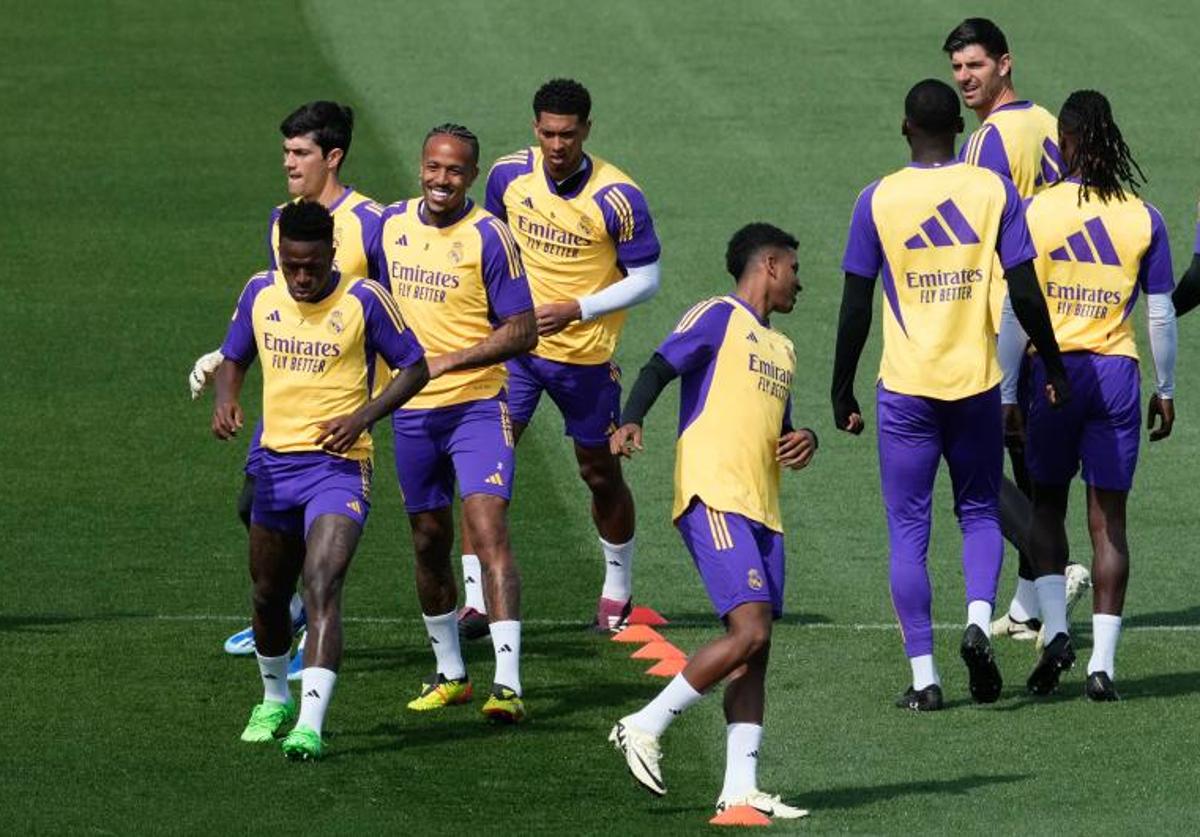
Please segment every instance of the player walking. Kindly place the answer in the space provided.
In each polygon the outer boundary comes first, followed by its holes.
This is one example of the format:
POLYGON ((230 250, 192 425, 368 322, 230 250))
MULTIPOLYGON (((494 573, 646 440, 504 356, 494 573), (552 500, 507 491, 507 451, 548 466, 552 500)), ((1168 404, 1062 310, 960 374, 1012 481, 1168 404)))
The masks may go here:
POLYGON ((373 281, 346 277, 333 269, 333 218, 318 203, 302 202, 286 206, 280 214, 279 262, 281 270, 256 274, 243 291, 221 350, 225 359, 217 370, 213 433, 227 440, 243 426, 243 413, 238 400, 248 365, 259 355, 263 366, 263 425, 250 526, 250 565, 253 588, 255 645, 265 694, 242 734, 243 741, 270 741, 297 713, 286 682, 292 634, 288 603, 302 572, 311 639, 304 654, 299 720, 283 742, 285 755, 300 759, 319 758, 323 748, 321 731, 342 655, 341 594, 343 582, 369 510, 372 442, 367 428, 415 394, 429 378, 422 350, 385 290, 373 281), (399 372, 378 398, 370 399, 376 354, 399 372))
POLYGON ((770 314, 791 312, 798 292, 796 238, 773 226, 758 222, 739 229, 728 245, 725 264, 736 282, 735 294, 707 299, 690 309, 641 371, 610 441, 612 453, 629 456, 642 449, 642 420, 660 393, 676 377, 681 377, 681 398, 672 517, 695 563, 727 634, 694 652, 685 668, 645 708, 618 721, 610 735, 637 781, 658 796, 667 792, 661 773, 659 739, 670 723, 726 677, 727 767, 717 809, 748 804, 771 816, 796 819, 807 813, 757 789, 757 764, 764 720, 765 679, 773 620, 782 615, 785 560, 779 497, 780 467, 804 469, 818 448, 815 432, 791 427, 790 388, 796 367, 792 341, 769 326, 770 314))
MULTIPOLYGON (((1035 585, 1048 641, 1027 683, 1034 694, 1049 694, 1076 659, 1068 631, 1064 592, 1068 549, 1065 521, 1071 480, 1081 465, 1087 489, 1088 525, 1094 553, 1093 652, 1087 668, 1086 696, 1099 702, 1119 699, 1113 683, 1114 662, 1129 571, 1129 548, 1126 536, 1126 504, 1138 456, 1140 436, 1140 376, 1131 313, 1139 294, 1145 295, 1158 386, 1147 408, 1151 442, 1170 436, 1174 421, 1175 313, 1171 296, 1174 286, 1167 230, 1158 210, 1135 195, 1141 172, 1129 151, 1106 98, 1094 90, 1072 92, 1060 112, 1058 125, 1068 178, 1034 197, 1027 207, 1028 224, 1037 253, 1037 270, 1069 377, 1073 400, 1065 409, 1052 411, 1038 388, 1047 378, 1042 356, 1033 356, 1026 456, 1034 488, 1034 540, 1052 547, 1041 552, 1035 585)), ((1020 331, 1006 312, 1004 331, 1020 331)))
POLYGON ((1063 369, 1031 261, 1034 256, 1020 199, 1012 182, 983 169, 955 162, 954 138, 963 128, 957 97, 948 85, 932 79, 916 84, 906 96, 903 132, 911 148, 912 164, 864 188, 854 208, 843 264, 845 276, 832 388, 835 422, 840 429, 857 434, 865 427, 852 384, 869 329, 875 277, 881 274, 884 296, 884 343, 877 392, 880 471, 889 532, 891 590, 912 672, 912 683, 896 704, 914 710, 940 710, 944 701, 933 656, 930 582, 926 569, 933 483, 941 457, 948 462, 962 538, 969 621, 959 652, 969 670, 971 696, 980 703, 997 700, 1002 683, 988 635, 1003 550, 997 510, 1003 455, 998 365, 988 306, 996 253, 1007 276, 1013 307, 1045 358, 1052 398, 1065 397, 1063 369))
POLYGON ((538 340, 533 305, 518 249, 504 223, 469 200, 466 194, 478 174, 479 145, 475 135, 461 125, 445 124, 430 130, 423 145, 420 174, 423 197, 390 205, 383 214, 380 276, 429 355, 431 383, 393 416, 396 468, 413 531, 417 590, 438 669, 407 708, 420 712, 469 701, 473 692, 460 651, 456 614, 457 591, 450 561, 454 534, 452 503, 456 479, 462 499, 463 525, 485 570, 483 592, 496 659, 494 686, 482 712, 494 719, 517 723, 525 716, 520 677, 520 579, 508 537, 507 512, 514 476, 514 438, 504 388, 507 376, 504 361, 533 348, 538 340))

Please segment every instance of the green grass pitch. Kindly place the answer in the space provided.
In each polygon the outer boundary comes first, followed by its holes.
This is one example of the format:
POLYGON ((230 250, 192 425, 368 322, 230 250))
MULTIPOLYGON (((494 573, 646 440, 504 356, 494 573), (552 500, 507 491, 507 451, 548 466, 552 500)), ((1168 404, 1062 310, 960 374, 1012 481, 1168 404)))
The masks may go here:
MULTIPOLYGON (((1018 92, 1054 109, 1077 87, 1106 91, 1171 229, 1178 270, 1190 255, 1196 193, 1194 7, 1164 0, 1127 4, 731 2, 158 3, 0 2, 0 149, 7 164, 0 234, 6 303, 0 313, 3 521, 0 566, 0 808, 7 833, 245 833, 287 828, 322 833, 699 833, 721 784, 725 742, 718 699, 709 699, 673 727, 664 741, 669 796, 656 801, 634 786, 604 739, 613 720, 642 704, 659 687, 621 647, 584 634, 603 569, 559 417, 545 405, 522 444, 512 529, 526 584, 525 684, 532 718, 519 730, 486 727, 475 706, 427 718, 402 710, 431 663, 413 591, 410 547, 385 432, 378 433, 377 502, 346 591, 347 653, 328 724, 329 760, 302 767, 236 739, 259 688, 252 661, 223 656, 219 644, 249 610, 244 536, 232 513, 245 444, 219 445, 208 434, 209 401, 189 403, 184 379, 194 357, 218 343, 242 282, 263 263, 267 212, 284 194, 276 124, 298 102, 327 96, 354 103, 360 120, 345 175, 364 192, 386 201, 411 195, 420 139, 435 122, 461 120, 479 133, 487 160, 531 142, 529 100, 538 83, 560 73, 584 80, 596 100, 590 149, 627 169, 646 190, 664 244, 662 293, 632 314, 618 356, 630 378, 688 303, 729 287, 720 265, 727 236, 747 220, 768 219, 799 235, 803 292, 796 312, 776 323, 797 342, 796 419, 819 429, 823 447, 810 470, 785 477, 790 613, 776 633, 761 785, 814 812, 791 831, 879 833, 1191 833, 1196 825, 1200 610, 1195 594, 1196 418, 1200 322, 1182 322, 1176 437, 1145 449, 1131 505, 1132 578, 1117 673, 1124 704, 1088 706, 1078 668, 1052 700, 1030 701, 1020 688, 1034 658, 1028 645, 999 645, 1006 691, 994 707, 971 705, 956 650, 964 615, 957 542, 944 475, 939 485, 932 556, 938 653, 952 709, 926 718, 890 708, 908 675, 887 592, 886 540, 873 438, 834 433, 827 398, 845 228, 858 189, 907 160, 899 130, 903 93, 921 77, 949 78, 940 40, 965 15, 988 14, 1005 28, 1015 51, 1018 92)), ((715 633, 704 593, 668 520, 675 393, 651 414, 645 455, 627 470, 640 507, 637 597, 675 620, 668 637, 690 651, 715 633)), ((476 680, 491 679, 488 644, 467 649, 476 680)), ((878 320, 858 384, 865 403, 878 347, 878 320)), ((1070 524, 1075 555, 1088 554, 1078 502, 1070 524)), ((1090 644, 1086 604, 1075 613, 1082 661, 1090 644)))

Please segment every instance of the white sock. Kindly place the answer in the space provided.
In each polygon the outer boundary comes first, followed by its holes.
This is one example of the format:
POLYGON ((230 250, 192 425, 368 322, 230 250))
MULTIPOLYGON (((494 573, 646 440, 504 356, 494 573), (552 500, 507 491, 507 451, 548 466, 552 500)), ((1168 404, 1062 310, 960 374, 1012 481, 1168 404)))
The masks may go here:
POLYGON ((991 603, 983 600, 975 600, 968 603, 967 612, 968 624, 978 626, 986 636, 990 636, 990 624, 993 613, 993 607, 991 603))
POLYGON ((1093 651, 1086 670, 1089 675, 1097 671, 1104 671, 1111 677, 1115 677, 1115 651, 1121 628, 1122 617, 1117 615, 1103 614, 1093 614, 1092 620, 1093 626, 1093 651))
POLYGON ((661 735, 673 720, 684 711, 700 700, 702 694, 695 690, 681 673, 675 676, 667 686, 648 704, 641 710, 630 717, 631 724, 656 737, 661 735))
POLYGON ((616 545, 599 538, 606 564, 605 578, 601 593, 602 598, 625 603, 632 597, 632 568, 635 543, 633 537, 625 544, 616 545))
POLYGON ((941 685, 932 654, 928 654, 915 657, 909 659, 912 672, 913 688, 918 691, 935 684, 941 685))
POLYGON ((1016 591, 1008 609, 1009 618, 1014 621, 1025 622, 1035 618, 1040 618, 1041 611, 1034 581, 1018 577, 1016 591))
POLYGON ((518 695, 522 694, 519 663, 521 640, 521 623, 517 619, 491 622, 490 629, 496 660, 494 683, 507 687, 515 691, 518 695))
POLYGON ((452 610, 448 613, 436 616, 422 615, 437 663, 437 672, 452 680, 460 679, 466 675, 465 665, 462 658, 460 647, 456 612, 452 610))
POLYGON ((482 574, 482 568, 478 556, 474 554, 463 554, 461 558, 466 607, 473 608, 481 614, 486 614, 487 611, 483 593, 482 574))
POLYGON ((337 676, 336 672, 321 667, 308 667, 302 671, 301 704, 297 726, 306 726, 311 728, 320 736, 324 721, 337 676))
POLYGON ((1066 587, 1065 574, 1041 576, 1034 582, 1039 602, 1046 641, 1048 644, 1058 633, 1068 633, 1066 609, 1066 587))
POLYGON ((757 771, 759 750, 763 733, 763 725, 748 723, 729 723, 727 727, 727 756, 724 783, 720 798, 727 800, 736 800, 757 789, 757 771))
POLYGON ((288 703, 291 699, 287 678, 287 672, 289 660, 289 654, 273 657, 266 657, 256 653, 264 690, 263 701, 272 701, 282 703, 288 703))

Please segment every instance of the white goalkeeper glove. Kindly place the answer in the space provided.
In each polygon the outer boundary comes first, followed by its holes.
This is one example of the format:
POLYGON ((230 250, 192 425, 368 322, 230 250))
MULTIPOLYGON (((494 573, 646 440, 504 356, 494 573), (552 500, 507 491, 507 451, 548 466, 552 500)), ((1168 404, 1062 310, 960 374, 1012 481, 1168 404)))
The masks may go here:
POLYGON ((203 394, 215 372, 225 359, 222 353, 218 350, 206 354, 197 359, 188 379, 192 401, 203 394))

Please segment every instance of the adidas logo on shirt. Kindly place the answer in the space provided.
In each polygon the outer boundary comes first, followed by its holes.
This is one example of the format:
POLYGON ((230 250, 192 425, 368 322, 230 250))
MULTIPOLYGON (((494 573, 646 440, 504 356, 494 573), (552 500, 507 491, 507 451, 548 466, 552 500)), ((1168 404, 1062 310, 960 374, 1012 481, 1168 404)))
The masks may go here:
POLYGON ((758 343, 758 338, 754 332, 749 332, 747 335, 747 340, 751 342, 758 343))
POLYGON ((279 310, 274 310, 269 314, 267 315, 266 320, 273 322, 281 322, 281 316, 279 310))
POLYGON ((929 247, 944 247, 979 243, 980 239, 951 198, 936 206, 936 214, 923 221, 920 225, 920 231, 905 241, 904 245, 908 250, 922 249, 929 247))
POLYGON ((406 234, 403 234, 394 242, 396 246, 407 246, 408 244, 407 238, 406 234))
POLYGON ((1112 266, 1120 266, 1121 262, 1104 225, 1098 216, 1084 222, 1084 228, 1067 236, 1065 244, 1051 251, 1049 255, 1052 260, 1068 262, 1073 261, 1088 263, 1095 263, 1098 255, 1101 264, 1112 266))
POLYGON ((521 202, 522 205, 530 209, 534 208, 532 200, 530 197, 525 197, 521 202))

